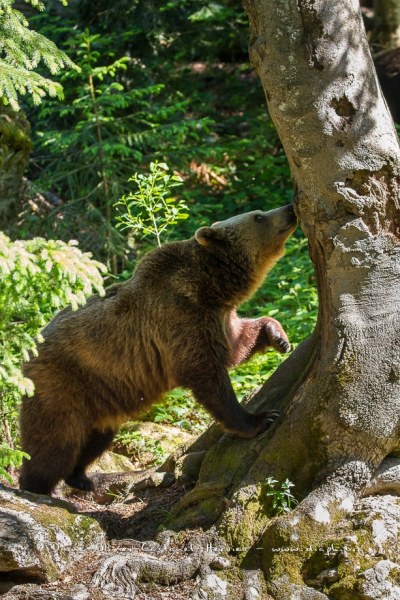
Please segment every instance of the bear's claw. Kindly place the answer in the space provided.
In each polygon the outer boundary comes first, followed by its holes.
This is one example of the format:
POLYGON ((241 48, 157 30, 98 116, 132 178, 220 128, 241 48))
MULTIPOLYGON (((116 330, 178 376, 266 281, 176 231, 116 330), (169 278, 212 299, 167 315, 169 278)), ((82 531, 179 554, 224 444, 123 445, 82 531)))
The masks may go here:
POLYGON ((291 347, 290 342, 286 340, 283 338, 278 338, 274 340, 277 345, 279 350, 283 353, 287 353, 290 351, 291 347))
POLYGON ((279 411, 275 410, 274 410, 266 413, 266 418, 270 421, 272 422, 273 421, 277 418, 278 418, 280 414, 279 411))
POLYGON ((261 424, 257 434, 258 435, 266 431, 275 421, 280 415, 279 411, 275 410, 270 410, 272 411, 263 411, 265 412, 259 414, 258 417, 259 416, 261 420, 261 424))

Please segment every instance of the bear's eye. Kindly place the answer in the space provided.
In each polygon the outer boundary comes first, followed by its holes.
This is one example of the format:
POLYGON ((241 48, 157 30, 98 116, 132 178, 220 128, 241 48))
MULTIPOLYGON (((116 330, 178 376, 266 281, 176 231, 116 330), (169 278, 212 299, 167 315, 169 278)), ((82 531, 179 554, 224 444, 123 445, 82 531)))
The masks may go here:
POLYGON ((264 222, 265 218, 264 215, 260 214, 256 214, 254 217, 254 221, 258 223, 260 223, 264 222))

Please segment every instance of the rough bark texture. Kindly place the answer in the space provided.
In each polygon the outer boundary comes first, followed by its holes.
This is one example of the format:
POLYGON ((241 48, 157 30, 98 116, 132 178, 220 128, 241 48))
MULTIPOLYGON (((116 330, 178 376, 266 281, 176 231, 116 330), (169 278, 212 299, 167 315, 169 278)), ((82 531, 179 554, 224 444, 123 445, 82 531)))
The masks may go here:
POLYGON ((299 192, 298 210, 302 227, 310 241, 310 252, 317 268, 321 305, 318 333, 318 357, 315 368, 294 408, 298 412, 302 397, 311 411, 312 431, 317 427, 322 464, 335 465, 353 457, 377 465, 398 443, 399 365, 399 240, 399 148, 393 125, 379 91, 359 12, 358 2, 336 1, 274 3, 265 1, 248 4, 252 27, 250 47, 252 60, 260 75, 268 100, 269 109, 285 147, 299 192))
POLYGON ((318 356, 313 371, 292 409, 300 412, 302 427, 308 420, 302 406, 304 398, 312 420, 311 432, 317 430, 321 466, 333 467, 353 458, 376 466, 398 443, 400 389, 399 384, 399 257, 399 147, 392 121, 380 94, 361 19, 358 1, 253 2, 248 4, 251 26, 250 56, 259 73, 267 96, 269 109, 285 147, 299 192, 298 210, 302 227, 310 241, 310 250, 318 275, 321 306, 318 330, 318 356))
POLYGON ((279 408, 283 416, 274 429, 249 442, 222 436, 215 442, 215 430, 199 441, 195 450, 206 450, 196 487, 176 506, 174 514, 178 527, 199 521, 206 524, 218 519, 220 529, 232 546, 247 549, 262 546, 262 563, 271 583, 271 594, 277 598, 305 597, 290 587, 304 584, 301 573, 307 552, 329 536, 363 491, 381 485, 383 468, 373 482, 374 473, 385 458, 399 447, 400 363, 400 274, 399 147, 394 127, 378 85, 361 18, 358 0, 246 0, 245 4, 250 20, 250 57, 262 81, 271 115, 286 151, 297 190, 297 209, 301 226, 309 240, 310 254, 316 268, 320 300, 319 322, 312 338, 300 345, 252 401, 257 408, 279 408), (295 481, 297 494, 304 499, 291 515, 270 521, 263 506, 263 482, 268 475, 295 481), (297 553, 276 552, 294 544, 299 547, 297 553))

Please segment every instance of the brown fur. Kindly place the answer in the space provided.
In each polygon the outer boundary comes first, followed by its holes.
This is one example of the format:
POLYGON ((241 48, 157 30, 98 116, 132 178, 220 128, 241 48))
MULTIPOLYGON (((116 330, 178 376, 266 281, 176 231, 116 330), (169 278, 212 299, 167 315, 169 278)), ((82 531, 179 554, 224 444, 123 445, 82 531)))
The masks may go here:
POLYGON ((194 238, 164 245, 145 256, 138 265, 132 278, 125 283, 111 286, 104 297, 92 296, 86 305, 75 312, 67 309, 59 313, 43 331, 45 342, 39 345, 39 355, 26 364, 24 372, 35 383, 35 397, 24 399, 21 412, 22 447, 32 458, 23 465, 20 481, 21 488, 40 493, 49 493, 62 478, 75 487, 90 489, 91 483, 85 474, 85 468, 111 444, 114 433, 121 423, 138 415, 176 386, 188 387, 195 396, 227 430, 244 437, 251 437, 266 429, 272 419, 265 415, 251 415, 238 404, 226 368, 238 364, 269 345, 284 353, 290 348, 286 335, 278 321, 267 317, 259 319, 239 319, 235 308, 255 291, 271 267, 283 253, 285 240, 297 227, 291 206, 267 212, 254 211, 198 230, 194 238))

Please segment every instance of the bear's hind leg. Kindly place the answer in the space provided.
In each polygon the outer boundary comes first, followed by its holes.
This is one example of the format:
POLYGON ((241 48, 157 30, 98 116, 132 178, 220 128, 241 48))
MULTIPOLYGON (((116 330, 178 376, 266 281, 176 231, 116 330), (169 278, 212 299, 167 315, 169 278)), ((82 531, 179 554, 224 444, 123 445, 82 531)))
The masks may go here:
POLYGON ((71 465, 75 463, 78 455, 78 447, 75 443, 51 448, 45 445, 34 450, 26 448, 27 452, 31 455, 31 459, 24 459, 19 480, 20 488, 33 493, 50 495, 54 488, 70 469, 71 465))
POLYGON ((87 440, 78 457, 77 461, 73 470, 68 477, 65 478, 65 482, 70 486, 74 488, 86 491, 93 491, 93 483, 85 473, 86 467, 103 454, 103 452, 109 448, 112 442, 115 432, 111 428, 100 431, 95 429, 91 431, 87 440))

